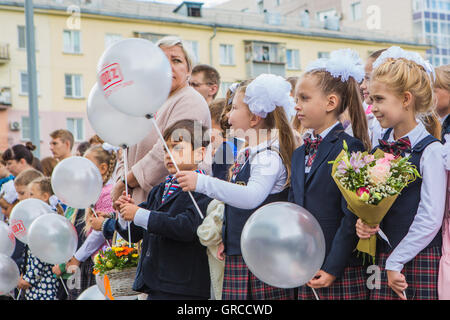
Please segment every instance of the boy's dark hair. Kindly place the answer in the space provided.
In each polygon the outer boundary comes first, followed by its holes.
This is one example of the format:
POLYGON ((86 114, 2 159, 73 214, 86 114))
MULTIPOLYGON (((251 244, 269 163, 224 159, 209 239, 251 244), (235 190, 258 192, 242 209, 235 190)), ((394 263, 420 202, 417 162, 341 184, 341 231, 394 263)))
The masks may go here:
POLYGON ((165 141, 170 141, 168 140, 172 138, 173 141, 186 141, 185 138, 192 146, 193 150, 200 147, 207 147, 210 143, 209 130, 198 121, 194 120, 184 119, 176 122, 166 129, 163 136, 165 141))
POLYGON ((87 141, 83 142, 82 142, 78 145, 77 150, 80 154, 82 156, 84 156, 85 152, 90 148, 90 143, 87 141))

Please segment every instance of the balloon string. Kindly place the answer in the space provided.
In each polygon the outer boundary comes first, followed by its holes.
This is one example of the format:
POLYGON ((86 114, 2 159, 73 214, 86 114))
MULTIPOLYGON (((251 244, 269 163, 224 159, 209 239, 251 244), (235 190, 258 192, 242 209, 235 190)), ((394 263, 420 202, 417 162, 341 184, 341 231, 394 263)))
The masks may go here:
POLYGON ((311 288, 313 292, 313 293, 315 296, 316 300, 320 300, 314 288, 311 288))
POLYGON ((67 295, 68 297, 69 295, 69 293, 64 283, 64 282, 63 278, 60 278, 62 284, 67 295))
MULTIPOLYGON (((154 118, 155 117, 151 117, 151 120, 154 125, 157 132, 165 148, 171 159, 171 160, 177 171, 177 173, 180 172, 180 171, 168 147, 160 131, 154 118)), ((191 192, 189 190, 189 195, 194 205, 197 210, 198 214, 200 215, 201 219, 204 219, 204 217, 200 209, 191 192)))
MULTIPOLYGON (((93 212, 96 218, 98 218, 98 216, 95 210, 93 205, 92 204, 91 209, 93 212)), ((107 242, 108 247, 111 247, 111 245, 107 239, 105 237, 106 244, 107 242)))
MULTIPOLYGON (((125 146, 123 149, 123 153, 124 171, 125 189, 126 194, 128 197, 128 184, 127 180, 128 170, 128 164, 127 149, 125 146)), ((128 228, 128 242, 131 247, 131 232, 130 221, 127 222, 128 228)))
POLYGON ((20 289, 16 299, 14 300, 19 300, 22 290, 23 289, 20 289))
POLYGON ((407 299, 406 294, 405 290, 404 292, 403 290, 403 294, 405 298, 406 299, 407 299))

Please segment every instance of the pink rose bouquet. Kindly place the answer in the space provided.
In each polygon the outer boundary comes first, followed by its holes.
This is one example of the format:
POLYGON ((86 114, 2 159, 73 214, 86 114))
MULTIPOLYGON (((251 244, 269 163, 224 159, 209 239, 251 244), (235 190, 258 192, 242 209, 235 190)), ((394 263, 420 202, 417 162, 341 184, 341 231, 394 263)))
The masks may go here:
MULTIPOLYGON (((373 155, 366 152, 349 152, 346 142, 344 140, 344 148, 335 160, 330 162, 333 166, 332 172, 332 176, 347 202, 348 209, 364 221, 368 225, 374 226, 379 224, 394 202, 404 187, 415 180, 420 175, 415 166, 408 162, 409 157, 404 158, 400 157, 395 158, 392 154, 386 153, 378 149, 373 155)), ((368 254, 374 258, 376 249, 376 237, 374 236, 369 239, 360 239, 357 246, 357 250, 368 254)))

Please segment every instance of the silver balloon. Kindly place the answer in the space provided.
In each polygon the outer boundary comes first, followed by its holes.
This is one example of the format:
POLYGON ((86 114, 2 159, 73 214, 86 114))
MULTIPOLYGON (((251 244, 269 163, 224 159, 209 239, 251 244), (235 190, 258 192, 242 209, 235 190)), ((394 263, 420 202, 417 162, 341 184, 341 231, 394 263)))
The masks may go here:
POLYGON ((241 249, 244 260, 251 272, 260 280, 272 286, 282 288, 294 288, 303 285, 313 278, 322 265, 325 257, 325 239, 321 227, 315 218, 305 209, 295 204, 286 202, 275 202, 266 205, 255 211, 247 221, 243 229, 241 237, 241 249))
POLYGON ((70 221, 64 217, 54 213, 38 217, 33 223, 30 228, 28 238, 30 251, 37 257, 44 262, 51 264, 60 264, 69 261, 77 250, 78 238, 76 230, 70 221))
POLYGON ((0 221, 0 254, 4 254, 10 257, 13 253, 15 248, 15 237, 12 231, 6 222, 0 221))
POLYGON ((51 181, 52 187, 59 200, 65 204, 71 207, 80 209, 87 208, 96 203, 100 196, 103 185, 102 177, 98 169, 92 161, 82 157, 70 157, 59 162, 54 169, 52 174, 51 181))
POLYGON ((99 289, 97 285, 92 285, 94 286, 89 287, 78 296, 77 300, 106 300, 106 298, 99 289))
POLYGON ((17 264, 11 258, 4 254, 0 254, 0 295, 6 295, 18 285, 20 273, 17 264))
MULTIPOLYGON (((108 48, 103 54, 99 60, 97 67, 97 82, 100 88, 111 105, 124 113, 134 116, 146 116, 144 115, 155 113, 166 100, 170 92, 172 81, 172 73, 170 64, 164 52, 150 41, 143 39, 131 38, 119 41, 108 48)), ((120 130, 120 126, 116 129, 120 130)))
POLYGON ((111 105, 106 99, 102 91, 98 88, 98 84, 95 84, 89 95, 87 106, 87 114, 89 122, 96 133, 106 142, 112 145, 120 147, 124 145, 128 146, 132 146, 138 143, 147 136, 152 128, 151 122, 144 117, 137 117, 129 115, 119 111, 111 105))
POLYGON ((20 201, 12 210, 10 217, 10 227, 15 237, 22 242, 26 244, 28 243, 27 236, 31 225, 35 219, 44 214, 51 213, 53 212, 50 206, 41 200, 32 198, 20 201))

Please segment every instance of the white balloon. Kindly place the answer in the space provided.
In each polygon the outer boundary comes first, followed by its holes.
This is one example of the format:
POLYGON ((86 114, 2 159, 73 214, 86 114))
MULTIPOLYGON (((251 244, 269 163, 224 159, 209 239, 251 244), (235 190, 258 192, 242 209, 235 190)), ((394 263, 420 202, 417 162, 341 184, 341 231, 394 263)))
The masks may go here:
POLYGON ((71 157, 63 160, 57 164, 53 171, 51 179, 51 183, 55 194, 61 202, 71 207, 80 209, 89 207, 97 202, 100 196, 103 186, 103 179, 98 169, 92 161, 82 157, 71 157))
POLYGON ((27 234, 28 236, 29 229, 33 221, 41 215, 53 212, 50 206, 41 200, 32 198, 20 201, 12 210, 10 217, 10 227, 15 237, 22 242, 26 244, 28 243, 27 234))
POLYGON ((6 222, 0 221, 0 254, 4 254, 10 257, 13 253, 15 248, 15 237, 12 231, 6 222))
POLYGON ((272 286, 283 288, 295 288, 303 285, 313 278, 322 265, 325 257, 325 239, 321 227, 312 214, 302 207, 293 203, 283 202, 274 202, 261 207, 253 213, 244 226, 241 236, 241 244, 242 256, 250 271, 260 280, 272 286))
POLYGON ((78 296, 77 300, 106 300, 106 298, 99 289, 97 285, 92 285, 94 286, 89 287, 78 296))
POLYGON ((20 273, 17 264, 11 258, 4 254, 0 254, 0 295, 6 295, 18 285, 20 273))
POLYGON ((115 108, 124 113, 134 116, 142 116, 155 113, 166 100, 170 92, 172 81, 172 73, 170 64, 166 56, 162 50, 151 42, 144 39, 130 38, 118 42, 109 47, 103 54, 99 60, 97 67, 97 76, 99 88, 104 92, 106 98, 115 108))
POLYGON ((51 264, 59 264, 64 263, 70 260, 77 250, 78 238, 76 229, 69 220, 64 217, 54 213, 50 214, 46 214, 39 217, 33 222, 30 228, 28 237, 29 241, 29 247, 32 253, 42 261, 51 264))
POLYGON ((152 127, 150 121, 144 117, 135 117, 124 113, 111 106, 104 96, 103 92, 98 88, 98 84, 96 83, 90 92, 87 105, 87 114, 89 122, 96 133, 106 142, 112 145, 120 147, 124 145, 128 146, 132 146, 138 143, 149 134, 152 127))

